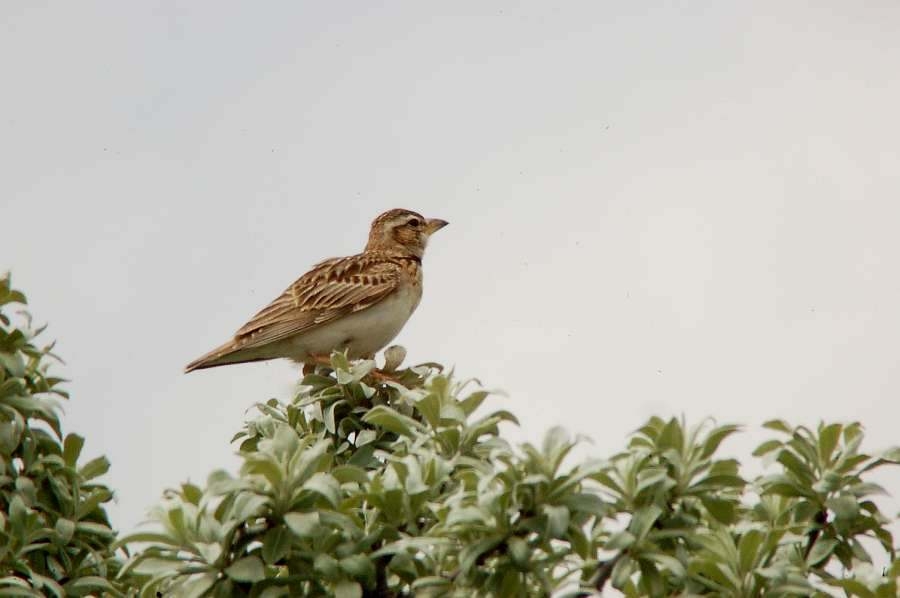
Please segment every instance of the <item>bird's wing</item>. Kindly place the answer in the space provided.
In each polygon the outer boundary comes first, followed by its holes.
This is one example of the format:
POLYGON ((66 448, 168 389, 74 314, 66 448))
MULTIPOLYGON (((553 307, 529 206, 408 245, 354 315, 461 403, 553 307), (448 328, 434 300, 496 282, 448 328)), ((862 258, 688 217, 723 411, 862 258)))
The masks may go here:
POLYGON ((350 257, 330 259, 319 264, 292 284, 276 299, 258 313, 235 333, 236 344, 241 350, 259 347, 314 328, 345 315, 365 309, 379 302, 398 288, 402 274, 402 266, 389 258, 368 254, 361 254, 350 257))

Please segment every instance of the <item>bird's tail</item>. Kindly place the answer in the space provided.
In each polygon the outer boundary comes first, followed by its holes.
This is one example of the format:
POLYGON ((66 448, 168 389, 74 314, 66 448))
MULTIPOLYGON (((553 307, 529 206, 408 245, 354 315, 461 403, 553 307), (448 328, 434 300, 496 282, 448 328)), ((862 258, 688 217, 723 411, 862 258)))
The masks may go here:
POLYGON ((195 370, 204 369, 232 364, 250 362, 262 360, 267 358, 252 355, 242 354, 234 340, 231 340, 200 357, 190 362, 185 368, 185 374, 195 370))

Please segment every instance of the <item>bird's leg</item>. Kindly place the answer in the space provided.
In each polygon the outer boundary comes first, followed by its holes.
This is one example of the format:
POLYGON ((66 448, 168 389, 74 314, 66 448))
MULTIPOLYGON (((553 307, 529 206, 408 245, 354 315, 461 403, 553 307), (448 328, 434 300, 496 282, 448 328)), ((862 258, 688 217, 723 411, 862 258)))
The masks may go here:
POLYGON ((331 367, 330 355, 318 354, 309 354, 309 360, 304 362, 303 371, 304 376, 315 372, 317 366, 324 366, 331 367))
MULTIPOLYGON (((380 382, 390 381, 397 383, 400 381, 393 375, 393 370, 386 371, 375 367, 368 373, 371 377, 380 382)), ((370 353, 361 356, 363 359, 375 361, 375 353, 370 353)))
POLYGON ((385 382, 389 381, 392 382, 399 383, 399 379, 392 373, 386 372, 377 368, 375 368, 369 372, 369 375, 379 382, 385 382))

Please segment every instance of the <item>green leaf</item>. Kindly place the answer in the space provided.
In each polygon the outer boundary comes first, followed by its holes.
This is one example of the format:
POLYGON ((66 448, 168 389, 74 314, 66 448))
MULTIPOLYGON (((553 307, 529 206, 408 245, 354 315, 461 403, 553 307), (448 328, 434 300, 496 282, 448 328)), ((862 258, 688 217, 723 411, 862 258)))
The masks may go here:
POLYGON ((32 505, 37 501, 36 491, 36 487, 34 483, 30 478, 23 475, 19 477, 15 480, 15 491, 26 500, 27 504, 32 505))
POLYGON ((84 444, 84 438, 76 434, 71 433, 66 436, 64 442, 63 457, 67 466, 75 468, 84 444))
POLYGON ((847 592, 847 595, 856 598, 877 598, 876 594, 862 583, 854 579, 826 579, 825 583, 832 586, 841 588, 847 592))
POLYGON ((634 562, 632 559, 626 556, 622 558, 615 564, 610 580, 614 588, 621 589, 627 582, 633 570, 634 562))
POLYGON ((787 449, 783 449, 775 460, 780 463, 802 483, 807 486, 812 485, 815 476, 810 466, 797 457, 793 452, 787 449))
POLYGON ((128 544, 137 543, 146 543, 161 544, 171 546, 180 546, 180 543, 174 538, 167 534, 154 532, 138 532, 119 538, 112 546, 113 550, 128 544))
POLYGON ((885 450, 878 455, 878 459, 890 462, 896 464, 900 464, 900 447, 896 446, 885 450))
POLYGON ((525 595, 521 579, 522 577, 520 573, 511 569, 507 569, 502 575, 497 595, 500 596, 521 596, 525 595))
POLYGON ((331 473, 339 483, 343 484, 353 482, 360 484, 365 484, 369 482, 369 477, 367 472, 363 469, 359 467, 351 465, 341 465, 333 469, 331 473))
POLYGON ((527 542, 520 537, 514 536, 507 541, 507 548, 511 559, 516 567, 523 572, 529 570, 529 562, 532 552, 527 542))
POLYGON ((785 421, 778 419, 775 419, 764 422, 762 425, 762 427, 776 431, 782 432, 788 434, 793 434, 793 429, 785 421))
POLYGON ((367 556, 360 554, 351 555, 340 560, 339 565, 342 570, 353 578, 361 580, 374 579, 375 573, 375 568, 373 563, 367 556))
POLYGON ((835 539, 828 539, 819 537, 810 551, 806 559, 807 564, 812 567, 818 565, 830 557, 835 548, 839 542, 835 539))
POLYGON ((741 537, 738 543, 739 563, 740 572, 747 573, 752 571, 760 560, 759 555, 759 549, 762 544, 764 538, 763 533, 758 530, 747 530, 741 537))
POLYGON ((35 590, 32 590, 29 583, 17 577, 7 576, 0 579, 0 590, 2 590, 4 596, 15 597, 44 598, 44 594, 35 590))
POLYGON ((562 506, 544 505, 543 510, 547 518, 547 529, 546 533, 549 538, 563 538, 569 525, 570 515, 568 508, 562 506))
POLYGON ((636 559, 640 573, 640 587, 646 591, 649 596, 661 596, 665 595, 665 588, 662 577, 654 561, 643 558, 636 559))
POLYGON ((79 520, 87 518, 96 511, 101 504, 107 502, 112 499, 112 494, 104 487, 100 487, 95 489, 86 496, 83 496, 83 500, 77 507, 76 512, 76 516, 79 520))
POLYGON ((447 548, 453 545, 454 541, 448 538, 440 537, 417 536, 413 537, 405 537, 385 545, 381 548, 371 554, 372 559, 385 555, 390 555, 410 551, 428 551, 438 547, 443 548, 447 548))
POLYGON ((348 372, 350 369, 350 365, 346 353, 335 350, 331 354, 330 358, 332 369, 336 371, 341 371, 348 372))
POLYGON ((84 576, 65 584, 63 588, 66 592, 76 596, 83 595, 96 590, 102 590, 119 596, 119 594, 106 578, 95 576, 84 576))
POLYGON ((704 584, 706 587, 714 589, 719 591, 714 595, 739 595, 739 589, 732 578, 733 576, 729 570, 723 564, 704 559, 705 560, 694 560, 689 566, 689 571, 693 579, 704 584))
MULTIPOLYGON (((43 595, 46 596, 48 591, 58 598, 66 598, 66 590, 58 583, 54 579, 31 572, 30 578, 35 587, 43 591, 43 595)), ((109 588, 112 591, 107 594, 115 596, 122 596, 111 585, 109 588)), ((71 595, 78 595, 78 588, 71 595)), ((85 589, 85 594, 91 590, 85 589)))
POLYGON ((76 531, 101 537, 111 539, 115 536, 115 532, 107 525, 91 522, 85 522, 84 521, 76 523, 76 531))
POLYGON ((468 417, 483 403, 483 402, 490 393, 487 391, 475 391, 460 402, 460 406, 468 417))
POLYGON ((362 588, 359 583, 347 580, 343 580, 334 585, 334 594, 335 598, 362 598, 362 588))
POLYGON ((400 435, 411 437, 415 436, 415 431, 420 429, 420 424, 411 418, 402 414, 391 408, 383 405, 379 405, 369 410, 363 417, 363 421, 373 424, 400 435))
POLYGON ((259 515, 262 510, 267 506, 268 501, 268 497, 247 493, 240 493, 237 497, 232 508, 232 516, 238 519, 247 519, 251 517, 259 515))
POLYGON ((636 540, 634 535, 627 531, 621 531, 612 535, 603 547, 606 550, 620 550, 628 548, 634 544, 636 540))
POLYGON ((347 400, 338 400, 328 406, 324 411, 323 418, 323 422, 326 428, 332 435, 336 433, 335 415, 335 411, 338 406, 347 404, 347 400))
POLYGON ((760 481, 764 489, 764 494, 773 494, 788 497, 806 497, 814 500, 817 498, 815 493, 808 487, 799 485, 786 475, 780 474, 763 477, 760 481))
POLYGON ((445 577, 439 576, 427 576, 416 579, 412 584, 412 590, 426 589, 428 596, 441 596, 448 595, 449 587, 452 582, 445 577))
POLYGON ((708 494, 702 494, 700 499, 713 518, 722 523, 728 525, 734 523, 737 518, 737 505, 734 501, 715 497, 708 494))
POLYGON ((291 538, 287 529, 283 526, 278 525, 269 530, 263 538, 262 557, 267 564, 274 564, 282 559, 289 552, 291 544, 291 538))
POLYGON ((73 521, 63 518, 59 518, 56 522, 54 528, 61 542, 65 544, 71 540, 75 531, 75 524, 73 521))
POLYGON ((373 468, 379 466, 380 462, 374 457, 375 449, 375 444, 369 443, 357 449, 350 457, 347 462, 349 465, 353 465, 365 468, 373 468))
POLYGON ((822 464, 829 463, 833 452, 836 447, 842 431, 843 425, 836 423, 819 428, 818 454, 822 464))
POLYGON ((22 416, 16 412, 16 419, 20 421, 7 421, 9 422, 0 421, 0 454, 7 456, 11 455, 19 445, 25 427, 22 416))
POLYGON ((339 565, 337 559, 328 554, 320 553, 315 556, 313 566, 314 570, 326 579, 335 579, 339 573, 339 565))
POLYGON ((0 351, 0 365, 8 371, 13 377, 20 378, 24 377, 25 373, 25 362, 20 353, 8 353, 4 351, 0 351))
POLYGON ((373 430, 369 429, 365 429, 358 432, 355 442, 355 447, 361 447, 376 440, 378 434, 373 430))
POLYGON ((318 531, 320 523, 320 514, 316 511, 304 513, 289 513, 284 516, 285 523, 292 532, 301 538, 312 537, 316 535, 318 531))
POLYGON ((90 480, 104 474, 109 470, 110 464, 106 457, 102 456, 90 461, 80 468, 79 472, 85 480, 90 480))
POLYGON ((569 494, 563 497, 561 502, 572 511, 593 515, 597 517, 603 517, 609 512, 610 508, 604 500, 598 495, 587 493, 579 493, 577 494, 569 494))
POLYGON ((727 488, 742 488, 747 483, 740 476, 729 474, 713 474, 704 478, 689 488, 691 493, 718 491, 727 488))
POLYGON ((785 444, 781 441, 772 439, 764 442, 758 446, 753 452, 752 455, 758 457, 769 453, 780 448, 785 444))
POLYGON ((841 520, 850 521, 856 518, 859 513, 859 505, 857 501, 853 496, 847 495, 842 495, 830 499, 826 501, 826 506, 834 512, 836 519, 841 520))
POLYGON ((725 425, 713 429, 707 436, 703 444, 703 449, 701 453, 701 458, 706 459, 712 456, 718 449, 720 445, 726 438, 740 430, 740 426, 734 425, 725 425))
POLYGON ((441 407, 440 398, 437 393, 432 392, 413 403, 414 408, 418 411, 433 428, 438 428, 440 424, 440 417, 441 407))
POLYGON ((467 417, 463 409, 456 404, 448 402, 442 405, 440 411, 440 416, 442 423, 461 424, 465 422, 467 417))
POLYGON ((642 558, 651 560, 664 569, 669 571, 678 578, 684 577, 686 573, 684 566, 678 559, 664 553, 656 552, 642 552, 641 554, 642 558))
POLYGON ((508 410, 499 410, 490 414, 489 418, 495 418, 499 421, 507 421, 516 425, 520 425, 518 418, 508 410))
POLYGON ((324 497, 333 507, 337 506, 340 500, 340 486, 338 482, 331 474, 320 472, 315 474, 303 484, 303 489, 312 491, 317 493, 324 497))
POLYGON ((460 569, 463 574, 467 575, 481 555, 490 551, 502 542, 504 538, 501 534, 498 534, 482 539, 473 543, 465 544, 459 554, 460 569))
POLYGON ((672 417, 663 428, 657 440, 657 446, 660 451, 670 448, 680 451, 684 443, 684 435, 682 427, 679 421, 672 417))
POLYGON ((208 571, 204 573, 197 573, 189 576, 179 587, 179 596, 186 598, 200 598, 211 595, 209 591, 218 581, 219 576, 218 572, 208 571))
POLYGON ((636 494, 639 494, 650 489, 649 494, 654 494, 658 492, 663 491, 674 486, 675 482, 669 477, 667 468, 661 468, 649 467, 638 473, 638 483, 636 487, 636 494))
POLYGON ((198 505, 203 496, 202 490, 196 485, 186 482, 181 485, 182 494, 186 501, 194 505, 198 505))
POLYGON ((249 582, 257 582, 265 579, 265 567, 261 559, 254 555, 244 557, 230 565, 225 571, 228 576, 236 581, 249 582))
POLYGON ((885 496, 889 495, 888 491, 880 485, 872 482, 860 482, 862 483, 852 484, 845 489, 856 498, 861 498, 866 496, 877 495, 885 496))
POLYGON ((488 515, 483 510, 476 506, 466 506, 453 509, 449 512, 445 523, 450 526, 474 524, 488 524, 490 519, 488 515))
POLYGON ((638 539, 644 538, 662 513, 662 509, 654 504, 649 506, 640 508, 635 512, 629 525, 629 529, 634 535, 638 539))
POLYGON ((134 560, 130 562, 134 565, 129 571, 139 575, 162 576, 176 574, 182 561, 174 557, 166 558, 158 558, 145 556, 141 554, 134 560))
POLYGON ((569 434, 562 428, 558 426, 554 426, 545 433, 542 445, 542 453, 547 459, 550 465, 551 471, 555 472, 565 457, 575 445, 570 439, 569 434))

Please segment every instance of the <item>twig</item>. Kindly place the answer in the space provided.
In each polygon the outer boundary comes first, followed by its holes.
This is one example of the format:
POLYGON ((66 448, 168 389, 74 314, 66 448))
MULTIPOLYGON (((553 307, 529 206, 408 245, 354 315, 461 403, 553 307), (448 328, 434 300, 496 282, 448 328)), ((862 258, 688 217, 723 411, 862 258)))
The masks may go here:
POLYGON ((807 559, 824 526, 827 522, 827 512, 823 510, 816 513, 813 520, 817 527, 808 533, 808 539, 804 554, 804 560, 807 559))
POLYGON ((611 576, 616 565, 626 555, 626 551, 621 551, 613 557, 605 561, 602 561, 599 566, 590 583, 599 591, 602 591, 605 585, 611 576))

